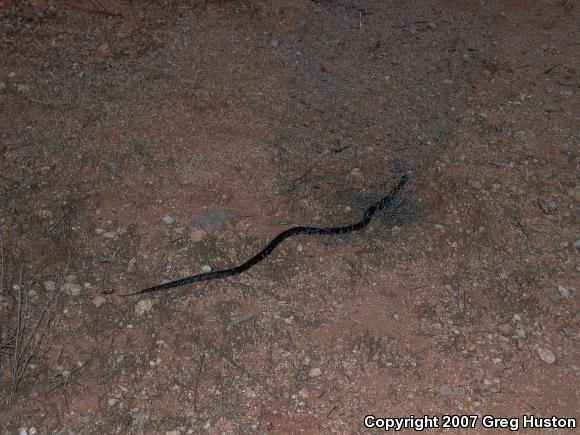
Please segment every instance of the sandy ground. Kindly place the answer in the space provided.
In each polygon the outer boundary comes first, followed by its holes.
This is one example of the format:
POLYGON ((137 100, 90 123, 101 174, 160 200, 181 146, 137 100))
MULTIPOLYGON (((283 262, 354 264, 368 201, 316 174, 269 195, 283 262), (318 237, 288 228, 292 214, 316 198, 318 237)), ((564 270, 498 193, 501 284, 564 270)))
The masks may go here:
MULTIPOLYGON (((578 157, 580 152, 579 5, 572 1, 183 1, 54 1, 0 1, 0 233, 1 237, 0 344, 0 428, 3 433, 222 433, 365 432, 364 416, 391 417, 461 415, 479 419, 469 433, 491 433, 483 425, 483 415, 516 419, 521 428, 524 416, 580 418, 578 370, 580 241, 578 157), (200 272, 206 265, 216 270, 245 261, 281 230, 296 224, 335 225, 353 222, 405 172, 412 177, 395 216, 382 213, 363 232, 332 238, 302 236, 287 240, 273 255, 244 275, 138 298, 120 298, 119 294, 200 272)), ((570 430, 544 428, 542 433, 574 433, 570 430)))

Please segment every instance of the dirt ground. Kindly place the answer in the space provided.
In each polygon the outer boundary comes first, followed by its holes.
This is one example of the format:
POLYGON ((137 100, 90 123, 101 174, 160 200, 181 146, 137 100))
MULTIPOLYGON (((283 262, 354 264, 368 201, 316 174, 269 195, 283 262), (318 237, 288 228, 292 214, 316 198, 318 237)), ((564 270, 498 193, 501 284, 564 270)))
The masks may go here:
MULTIPOLYGON (((374 1, 370 0, 266 1, 5 1, 0 1, 0 428, 3 433, 228 433, 364 433, 363 417, 478 415, 473 433, 488 433, 481 416, 519 418, 525 415, 580 419, 579 290, 580 5, 572 1, 374 1), (300 236, 287 240, 266 260, 240 276, 128 299, 118 295, 212 268, 216 270, 244 262, 281 230, 297 224, 338 225, 353 222, 404 173, 412 176, 395 214, 381 213, 364 231, 337 237, 300 236)), ((570 430, 545 428, 536 433, 574 433, 570 430)))

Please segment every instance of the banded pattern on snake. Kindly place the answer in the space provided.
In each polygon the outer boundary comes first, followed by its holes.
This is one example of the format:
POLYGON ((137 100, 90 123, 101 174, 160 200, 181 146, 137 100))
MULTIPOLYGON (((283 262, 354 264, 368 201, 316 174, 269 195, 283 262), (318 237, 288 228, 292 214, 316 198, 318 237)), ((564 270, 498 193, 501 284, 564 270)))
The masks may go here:
POLYGON ((147 288, 123 295, 121 296, 131 296, 164 290, 168 290, 197 282, 226 278, 243 273, 263 260, 283 241, 289 237, 301 234, 312 235, 338 235, 345 234, 360 230, 367 226, 370 222, 373 216, 378 212, 393 205, 399 192, 409 179, 408 175, 403 175, 399 181, 391 190, 387 195, 366 209, 361 220, 356 223, 344 226, 336 227, 326 227, 298 226, 287 229, 280 233, 265 246, 262 250, 245 262, 232 268, 198 274, 147 288))

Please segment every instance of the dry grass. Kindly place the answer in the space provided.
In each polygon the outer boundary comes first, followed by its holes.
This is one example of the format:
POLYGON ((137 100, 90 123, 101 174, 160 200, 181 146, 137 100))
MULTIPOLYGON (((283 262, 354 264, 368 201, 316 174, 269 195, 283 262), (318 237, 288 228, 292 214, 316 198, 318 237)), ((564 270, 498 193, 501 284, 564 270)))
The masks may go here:
POLYGON ((42 301, 31 303, 28 286, 23 284, 22 275, 22 266, 19 273, 18 284, 12 286, 11 292, 4 288, 4 256, 0 255, 1 259, 0 284, 1 293, 7 302, 6 307, 7 315, 0 325, 0 330, 2 334, 0 338, 0 374, 8 379, 2 381, 11 393, 3 398, 8 403, 13 403, 21 392, 27 378, 32 361, 44 358, 47 351, 44 341, 56 316, 57 310, 60 304, 62 294, 60 288, 64 281, 65 271, 61 276, 53 290, 46 290, 42 301))

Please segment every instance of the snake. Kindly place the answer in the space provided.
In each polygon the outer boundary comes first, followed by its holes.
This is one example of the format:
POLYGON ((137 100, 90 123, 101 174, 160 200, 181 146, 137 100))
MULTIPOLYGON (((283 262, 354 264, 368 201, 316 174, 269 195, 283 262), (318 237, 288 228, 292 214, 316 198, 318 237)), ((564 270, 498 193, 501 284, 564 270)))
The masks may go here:
POLYGON ((395 204, 397 196, 409 179, 409 175, 403 175, 395 186, 386 195, 366 209, 360 221, 349 225, 333 227, 298 226, 292 227, 281 232, 277 235, 260 251, 242 264, 231 268, 192 275, 184 278, 157 285, 122 295, 120 296, 132 296, 161 291, 165 291, 198 282, 227 278, 240 274, 247 271, 262 261, 274 251, 276 247, 289 237, 300 235, 319 235, 323 236, 338 235, 342 235, 358 231, 366 227, 371 221, 374 215, 383 209, 391 207, 395 204))

